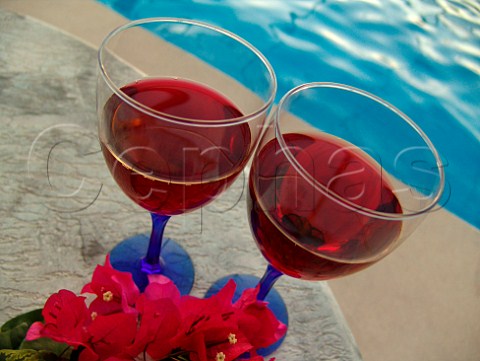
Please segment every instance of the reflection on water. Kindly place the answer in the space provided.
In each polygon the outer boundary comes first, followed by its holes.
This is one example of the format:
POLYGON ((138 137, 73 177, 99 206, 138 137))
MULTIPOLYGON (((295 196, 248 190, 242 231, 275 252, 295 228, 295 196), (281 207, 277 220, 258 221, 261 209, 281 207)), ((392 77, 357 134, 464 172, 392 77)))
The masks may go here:
POLYGON ((368 0, 346 1, 309 0, 293 1, 269 0, 163 0, 159 1, 139 0, 98 0, 131 19, 158 16, 183 17, 206 21, 228 29, 245 38, 265 54, 275 68, 279 83, 277 100, 292 87, 309 81, 331 81, 349 84, 377 94, 399 107, 424 129, 441 152, 447 176, 447 190, 443 204, 450 210, 480 229, 480 213, 477 206, 480 202, 480 72, 480 3, 474 0, 453 1, 441 0, 368 0))

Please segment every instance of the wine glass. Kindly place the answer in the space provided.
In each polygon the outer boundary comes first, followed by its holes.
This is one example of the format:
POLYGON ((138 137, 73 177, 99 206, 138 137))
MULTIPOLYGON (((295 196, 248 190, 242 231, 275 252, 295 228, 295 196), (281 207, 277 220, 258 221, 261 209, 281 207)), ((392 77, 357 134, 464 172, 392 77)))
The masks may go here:
POLYGON ((136 283, 142 290, 148 282, 147 274, 164 274, 174 281, 182 294, 187 294, 193 285, 194 271, 190 256, 180 245, 170 239, 163 239, 164 229, 170 217, 195 210, 213 200, 229 187, 245 166, 257 144, 264 127, 265 120, 275 96, 276 80, 273 69, 263 55, 249 43, 234 34, 222 29, 202 22, 175 18, 152 18, 133 21, 116 29, 105 38, 98 52, 97 112, 99 121, 99 138, 103 154, 112 176, 125 194, 140 206, 150 212, 153 224, 150 236, 141 234, 122 241, 111 251, 110 260, 115 269, 131 272, 136 283))
MULTIPOLYGON (((292 89, 282 98, 253 158, 249 179, 247 206, 251 229, 258 247, 269 264, 265 274, 259 283, 258 299, 265 299, 277 279, 284 274, 304 280, 327 280, 360 271, 380 260, 395 249, 416 227, 419 223, 438 203, 444 187, 444 173, 438 153, 426 134, 408 117, 394 106, 368 92, 346 85, 331 83, 308 83, 292 89)), ((212 287, 210 293, 216 292, 231 276, 227 276, 212 287)), ((270 301, 274 308, 286 312, 277 297, 270 301)), ((240 284, 245 275, 233 275, 240 284)), ((244 282, 246 286, 251 286, 251 277, 244 282)), ((278 344, 264 354, 275 349, 278 344)))

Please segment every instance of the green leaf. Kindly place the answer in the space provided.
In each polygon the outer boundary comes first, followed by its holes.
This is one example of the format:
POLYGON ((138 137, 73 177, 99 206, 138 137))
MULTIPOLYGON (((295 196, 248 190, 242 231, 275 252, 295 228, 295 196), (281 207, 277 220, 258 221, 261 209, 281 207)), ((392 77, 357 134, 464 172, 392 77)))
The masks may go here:
POLYGON ((30 326, 32 324, 37 321, 43 321, 43 318, 41 314, 42 310, 38 309, 20 315, 8 321, 0 327, 0 349, 18 349, 22 341, 23 341, 30 326))
POLYGON ((27 323, 21 323, 12 328, 0 333, 0 349, 18 349, 20 345, 24 339, 28 330, 29 326, 27 323))
POLYGON ((40 338, 36 340, 29 341, 24 340, 20 345, 19 349, 26 349, 42 351, 47 351, 52 353, 58 356, 69 358, 72 351, 71 347, 65 343, 57 342, 48 338, 40 338))
POLYGON ((44 322, 43 321, 42 313, 42 309, 38 309, 22 314, 11 319, 5 323, 0 327, 0 332, 4 332, 9 330, 23 323, 25 323, 29 326, 35 322, 40 321, 44 322))
POLYGON ((67 359, 63 359, 52 353, 44 351, 30 350, 0 350, 0 361, 67 361, 67 359))

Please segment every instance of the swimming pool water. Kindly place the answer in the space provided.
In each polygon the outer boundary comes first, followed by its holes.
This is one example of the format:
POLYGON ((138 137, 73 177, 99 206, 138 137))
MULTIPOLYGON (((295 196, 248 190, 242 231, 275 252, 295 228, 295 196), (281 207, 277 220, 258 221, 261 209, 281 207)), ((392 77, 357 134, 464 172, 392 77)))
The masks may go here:
POLYGON ((480 230, 480 3, 474 0, 453 1, 441 0, 358 0, 354 1, 304 0, 136 0, 97 0, 130 19, 153 17, 180 17, 206 21, 236 33, 254 45, 269 59, 278 77, 278 99, 290 89, 302 83, 314 81, 329 81, 348 84, 367 90, 391 102, 412 118, 427 134, 440 152, 446 175, 446 191, 440 204, 480 230))

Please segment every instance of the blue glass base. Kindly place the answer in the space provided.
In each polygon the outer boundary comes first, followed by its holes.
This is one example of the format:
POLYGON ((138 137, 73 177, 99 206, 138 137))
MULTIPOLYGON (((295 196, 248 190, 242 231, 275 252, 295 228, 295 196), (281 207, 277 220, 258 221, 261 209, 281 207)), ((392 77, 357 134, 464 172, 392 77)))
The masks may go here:
MULTIPOLYGON (((234 274, 222 278, 217 281, 210 287, 205 296, 208 297, 220 291, 230 279, 234 280, 237 286, 233 300, 236 301, 245 289, 256 287, 260 280, 259 278, 251 275, 241 274, 234 274)), ((265 297, 265 301, 268 302, 268 306, 279 320, 283 323, 288 326, 288 313, 287 308, 280 294, 273 287, 265 297)), ((282 343, 285 336, 272 345, 266 348, 259 349, 258 354, 262 356, 267 356, 274 352, 282 343)))
MULTIPOLYGON (((142 292, 148 284, 147 272, 142 271, 142 260, 147 253, 149 242, 149 236, 142 234, 124 240, 113 248, 110 254, 110 260, 113 267, 118 270, 131 273, 135 282, 142 292)), ((182 295, 189 294, 193 286, 194 278, 194 268, 190 257, 186 251, 177 243, 167 238, 163 240, 161 252, 161 273, 172 280, 178 288, 182 295)))

